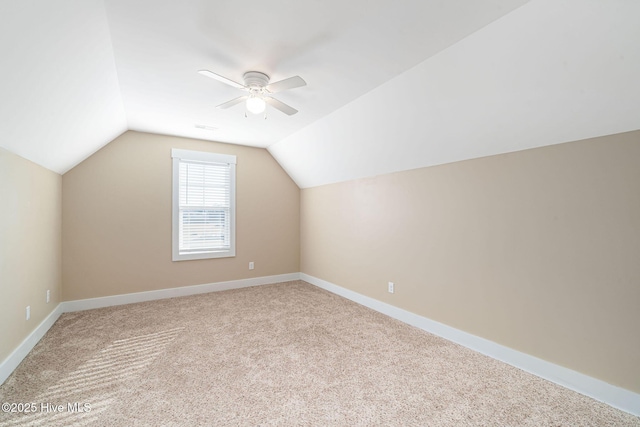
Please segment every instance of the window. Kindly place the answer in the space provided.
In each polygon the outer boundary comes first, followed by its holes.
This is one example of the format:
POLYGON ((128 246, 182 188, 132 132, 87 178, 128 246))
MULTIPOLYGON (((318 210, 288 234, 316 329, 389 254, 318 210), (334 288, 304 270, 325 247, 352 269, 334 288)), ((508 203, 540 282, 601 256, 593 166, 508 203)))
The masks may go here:
POLYGON ((173 249, 173 261, 227 257, 235 257, 235 172, 236 156, 184 150, 172 149, 173 169, 173 249))

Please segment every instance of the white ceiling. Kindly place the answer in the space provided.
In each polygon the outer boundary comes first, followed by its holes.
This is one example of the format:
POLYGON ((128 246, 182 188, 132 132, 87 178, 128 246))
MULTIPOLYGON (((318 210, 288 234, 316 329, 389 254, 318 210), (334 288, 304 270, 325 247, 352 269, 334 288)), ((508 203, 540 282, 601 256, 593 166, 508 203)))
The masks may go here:
POLYGON ((270 147, 272 154, 302 188, 428 166, 640 129, 640 0, 534 0, 329 115, 270 147))
POLYGON ((118 83, 108 25, 103 4, 101 0, 46 1, 0 0, 0 146, 32 161, 59 173, 66 171, 128 129, 118 83))
POLYGON ((317 120, 475 31, 525 2, 509 0, 406 1, 380 0, 308 0, 304 1, 278 0, 265 1, 209 0, 168 1, 146 0, 106 0, 106 6, 119 80, 130 129, 194 137, 262 147, 266 147, 317 120), (215 109, 216 105, 245 93, 197 74, 203 67, 241 83, 243 72, 254 70, 266 73, 275 81, 300 74, 309 86, 278 94, 276 98, 300 110, 297 115, 290 117, 269 108, 267 121, 260 116, 245 117, 243 104, 228 110, 215 109), (218 128, 214 132, 195 129, 195 123, 218 128))
POLYGON ((640 90, 635 76, 640 74, 638 50, 640 2, 632 0, 401 0, 274 0, 270 1, 184 0, 7 0, 0 1, 0 118, 0 146, 62 174, 127 129, 266 147, 302 188, 316 185, 640 128, 640 90), (309 85, 276 96, 301 111, 291 118, 269 108, 267 121, 257 117, 245 118, 243 105, 220 111, 214 106, 242 94, 237 90, 196 73, 202 67, 241 82, 244 71, 255 70, 269 74, 275 81, 299 74, 309 85), (198 129, 195 124, 215 127, 214 131, 198 129))

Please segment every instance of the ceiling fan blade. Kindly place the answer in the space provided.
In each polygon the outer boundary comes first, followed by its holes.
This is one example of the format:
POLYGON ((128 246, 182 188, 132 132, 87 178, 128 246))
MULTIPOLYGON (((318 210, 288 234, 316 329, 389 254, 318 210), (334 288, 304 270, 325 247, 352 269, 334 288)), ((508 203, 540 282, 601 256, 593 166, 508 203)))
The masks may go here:
POLYGON ((244 101, 250 97, 246 94, 245 96, 241 96, 226 102, 217 106, 217 108, 226 109, 236 105, 244 101))
POLYGON ((227 78, 212 72, 208 70, 199 70, 198 73, 205 76, 212 78, 226 84, 239 89, 245 89, 245 86, 227 78))
POLYGON ((268 85, 265 89, 271 93, 275 93, 304 86, 307 84, 302 78, 298 76, 294 76, 268 85))
POLYGON ((291 116, 295 114, 299 111, 292 107, 274 98, 270 97, 265 97, 264 100, 270 105, 284 113, 291 116))

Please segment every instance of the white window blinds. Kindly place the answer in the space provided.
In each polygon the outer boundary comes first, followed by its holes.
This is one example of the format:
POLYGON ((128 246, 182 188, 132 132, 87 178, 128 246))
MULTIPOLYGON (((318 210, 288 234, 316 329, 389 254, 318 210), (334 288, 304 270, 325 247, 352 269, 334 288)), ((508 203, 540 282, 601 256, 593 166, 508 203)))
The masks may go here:
POLYGON ((178 260, 211 258, 235 255, 234 233, 235 235, 235 156, 231 156, 174 149, 172 153, 174 165, 174 214, 173 259, 178 260))

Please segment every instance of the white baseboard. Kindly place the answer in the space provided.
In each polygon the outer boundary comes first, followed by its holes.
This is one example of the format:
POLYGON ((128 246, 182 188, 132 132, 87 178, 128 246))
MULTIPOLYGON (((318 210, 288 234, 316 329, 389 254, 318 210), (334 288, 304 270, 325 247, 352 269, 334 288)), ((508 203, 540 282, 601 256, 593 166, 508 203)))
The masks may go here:
POLYGON ((190 286, 64 302, 60 303, 12 353, 0 365, 0 385, 4 382, 55 322, 62 313, 176 297, 291 281, 300 279, 396 319, 464 346, 575 391, 640 417, 640 395, 630 391, 501 345, 363 295, 315 277, 302 273, 285 274, 190 286))
POLYGON ((237 280, 190 286, 119 295, 97 298, 61 302, 36 328, 0 365, 0 385, 4 382, 51 327, 63 312, 64 313, 148 301, 176 297, 206 293, 247 287, 299 280, 299 273, 294 273, 237 280))
POLYGON ((62 302, 21 342, 21 343, 0 365, 0 384, 2 384, 11 374, 51 327, 63 312, 62 309, 62 302))
POLYGON ((133 293, 63 302, 63 312, 70 312, 121 305, 162 299, 228 290, 261 285, 290 281, 299 280, 299 273, 289 273, 280 275, 268 276, 205 284, 133 293))
POLYGON ((515 350, 485 339, 432 320, 366 296, 304 273, 300 273, 300 279, 326 290, 396 319, 434 334, 533 374, 617 408, 635 415, 640 415, 640 395, 586 375, 515 350))

